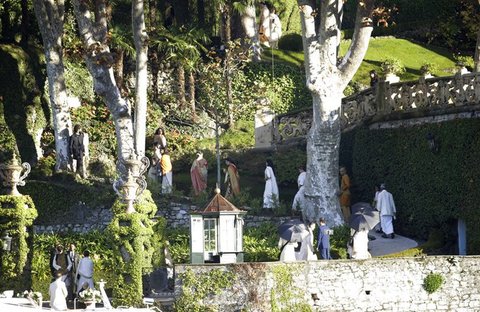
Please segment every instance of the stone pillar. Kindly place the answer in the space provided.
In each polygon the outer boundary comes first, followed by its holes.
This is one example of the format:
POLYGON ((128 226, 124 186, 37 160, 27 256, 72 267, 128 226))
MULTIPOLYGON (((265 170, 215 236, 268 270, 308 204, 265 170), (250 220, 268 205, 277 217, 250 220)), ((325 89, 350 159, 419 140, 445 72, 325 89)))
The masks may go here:
POLYGON ((275 115, 271 109, 266 105, 262 103, 263 105, 259 106, 256 112, 255 117, 255 147, 271 147, 273 140, 273 120, 275 115))

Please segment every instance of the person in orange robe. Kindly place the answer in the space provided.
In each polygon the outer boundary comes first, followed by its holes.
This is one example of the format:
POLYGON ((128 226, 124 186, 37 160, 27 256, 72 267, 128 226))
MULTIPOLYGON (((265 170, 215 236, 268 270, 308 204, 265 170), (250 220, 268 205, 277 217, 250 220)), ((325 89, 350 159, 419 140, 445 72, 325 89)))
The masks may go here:
POLYGON ((351 205, 350 198, 351 195, 350 190, 350 185, 351 187, 350 179, 347 173, 347 171, 345 167, 340 167, 341 184, 340 187, 339 200, 341 208, 345 222, 349 223, 350 215, 351 215, 350 208, 350 203, 351 205))
POLYGON ((225 161, 226 165, 228 166, 226 171, 225 182, 227 186, 226 189, 225 197, 237 196, 240 193, 239 176, 238 170, 236 165, 231 158, 227 158, 225 161))

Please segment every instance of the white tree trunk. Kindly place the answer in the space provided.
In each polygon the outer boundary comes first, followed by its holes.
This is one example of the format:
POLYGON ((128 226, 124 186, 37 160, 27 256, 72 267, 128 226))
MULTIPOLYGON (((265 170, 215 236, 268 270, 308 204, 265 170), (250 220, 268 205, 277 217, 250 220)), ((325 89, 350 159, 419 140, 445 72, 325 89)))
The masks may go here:
POLYGON ((307 175, 305 185, 306 206, 303 210, 303 216, 305 221, 318 221, 320 217, 324 217, 330 226, 335 226, 343 223, 337 194, 339 188, 338 171, 339 150, 341 131, 340 127, 341 99, 343 91, 359 67, 368 47, 368 43, 372 29, 369 17, 372 0, 361 1, 357 13, 357 20, 351 46, 342 61, 337 67, 338 47, 340 40, 340 25, 342 0, 333 0, 323 1, 319 11, 315 6, 315 1, 305 0, 298 0, 302 24, 302 34, 304 50, 306 77, 307 86, 312 95, 313 103, 313 112, 312 125, 307 138, 307 175), (320 20, 317 33, 315 18, 320 20))
POLYGON ((74 0, 73 2, 75 15, 77 20, 79 31, 84 44, 86 53, 85 58, 87 66, 93 78, 96 93, 103 98, 112 116, 115 126, 118 148, 118 159, 128 159, 136 156, 134 144, 134 138, 133 127, 129 103, 122 97, 120 92, 116 85, 112 67, 114 60, 106 43, 106 37, 107 31, 106 27, 105 8, 104 4, 101 0, 96 2, 97 6, 96 9, 95 24, 93 23, 91 13, 88 8, 88 3, 81 0, 74 0))
POLYGON ((255 7, 252 2, 252 5, 247 5, 244 11, 241 16, 241 21, 245 34, 252 44, 253 55, 252 57, 253 61, 261 61, 261 49, 258 36, 258 28, 256 22, 256 11, 255 7))
POLYGON ((63 1, 54 1, 34 0, 34 8, 38 23, 42 36, 46 60, 50 103, 52 110, 55 141, 56 159, 55 171, 66 170, 69 162, 69 138, 71 131, 71 123, 70 112, 67 100, 66 86, 64 77, 63 48, 62 39, 63 33, 64 5, 63 1))
POLYGON ((138 156, 145 156, 145 150, 146 124, 147 106, 147 98, 148 76, 147 66, 148 56, 148 38, 145 27, 144 10, 144 0, 132 0, 132 23, 136 53, 136 88, 135 133, 135 147, 138 156))

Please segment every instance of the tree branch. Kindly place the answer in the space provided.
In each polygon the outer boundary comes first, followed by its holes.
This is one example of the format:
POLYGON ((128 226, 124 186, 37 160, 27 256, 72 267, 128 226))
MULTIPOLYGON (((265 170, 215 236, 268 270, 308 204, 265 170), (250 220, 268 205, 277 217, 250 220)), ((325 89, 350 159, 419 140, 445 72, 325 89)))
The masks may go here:
POLYGON ((349 81, 351 80, 358 69, 367 51, 370 37, 373 27, 371 17, 373 6, 373 0, 360 0, 357 9, 355 28, 351 44, 346 54, 339 65, 340 75, 342 86, 342 90, 346 87, 349 81))

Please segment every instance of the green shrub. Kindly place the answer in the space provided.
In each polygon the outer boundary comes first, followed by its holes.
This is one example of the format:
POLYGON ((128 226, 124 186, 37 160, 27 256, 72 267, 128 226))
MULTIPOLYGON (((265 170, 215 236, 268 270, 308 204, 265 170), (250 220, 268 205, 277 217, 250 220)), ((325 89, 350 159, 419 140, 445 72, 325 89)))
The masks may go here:
POLYGON ((424 278, 424 282, 423 287, 429 294, 433 293, 439 289, 442 285, 444 281, 444 279, 442 275, 438 273, 430 273, 424 278))
POLYGON ((285 35, 281 37, 278 43, 278 45, 279 49, 291 51, 299 51, 297 52, 303 51, 303 47, 302 36, 299 34, 294 33, 290 33, 285 35))
POLYGON ((278 241, 277 226, 270 222, 265 222, 257 227, 246 227, 243 236, 243 241, 245 256, 244 258, 245 262, 255 262, 276 261, 279 259, 280 251, 277 245, 278 241), (271 234, 275 233, 275 235, 271 234))
POLYGON ((381 66, 382 73, 385 75, 390 74, 400 75, 404 73, 405 69, 403 65, 399 59, 395 58, 386 58, 386 59, 382 61, 381 66))

